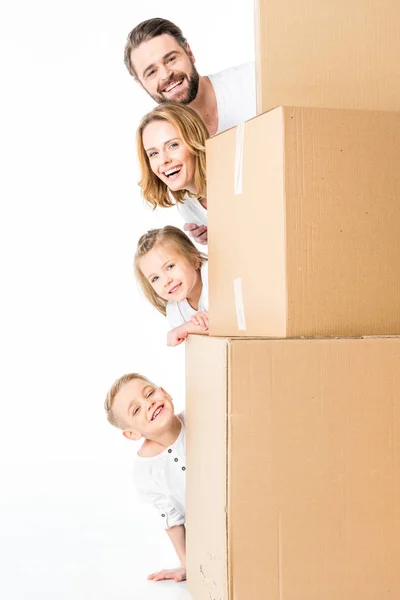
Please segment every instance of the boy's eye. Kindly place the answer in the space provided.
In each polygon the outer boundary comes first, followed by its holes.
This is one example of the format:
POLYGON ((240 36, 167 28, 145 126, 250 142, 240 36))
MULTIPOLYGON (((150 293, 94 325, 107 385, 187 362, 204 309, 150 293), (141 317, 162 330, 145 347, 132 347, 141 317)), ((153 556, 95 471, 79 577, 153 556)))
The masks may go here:
POLYGON ((147 398, 149 398, 154 392, 154 390, 152 390, 148 393, 147 398))

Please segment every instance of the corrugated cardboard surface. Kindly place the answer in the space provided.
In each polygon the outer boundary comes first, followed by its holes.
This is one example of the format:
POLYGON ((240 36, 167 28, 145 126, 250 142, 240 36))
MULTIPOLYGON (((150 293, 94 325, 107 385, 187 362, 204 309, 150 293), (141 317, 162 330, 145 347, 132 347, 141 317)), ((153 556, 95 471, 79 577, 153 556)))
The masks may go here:
POLYGON ((243 158, 243 194, 235 194, 234 186, 235 178, 236 127, 207 141, 207 185, 209 241, 209 307, 210 331, 212 335, 267 335, 258 320, 261 314, 268 323, 268 335, 281 337, 286 335, 286 301, 285 246, 283 242, 285 234, 283 121, 281 108, 245 123, 243 158), (239 330, 236 309, 237 299, 235 295, 233 281, 240 278, 242 286, 246 331, 239 330), (253 293, 255 288, 262 290, 260 294, 253 293))
POLYGON ((192 467, 191 513, 188 519, 204 514, 203 531, 198 526, 188 542, 191 548, 190 590, 195 600, 220 599, 212 590, 212 584, 193 577, 203 556, 215 554, 216 535, 209 532, 220 528, 225 499, 214 483, 223 475, 219 465, 228 460, 228 531, 227 536, 230 600, 388 600, 400 597, 400 394, 400 338, 339 339, 327 340, 221 340, 191 338, 187 348, 188 381, 187 410, 196 404, 196 424, 192 418, 188 426, 188 464, 207 466, 212 458, 216 465, 216 475, 211 486, 200 486, 192 467), (226 407, 228 454, 223 443, 216 447, 221 421, 221 407, 226 407), (228 372, 227 397, 214 376, 228 372), (200 363, 203 376, 194 375, 200 363), (204 440, 210 448, 204 451, 204 440))
POLYGON ((235 128, 207 141, 209 227, 209 257, 210 331, 212 335, 241 335, 278 337, 400 334, 400 112, 384 112, 285 107, 276 109, 247 122, 244 128, 242 194, 234 194, 235 164, 235 128), (233 281, 239 279, 241 283, 246 330, 239 328, 233 281))
POLYGON ((226 473, 227 455, 227 431, 226 427, 227 377, 226 345, 223 340, 192 336, 187 343, 188 352, 191 356, 186 365, 186 380, 187 398, 186 407, 187 441, 187 569, 188 587, 195 600, 228 600, 227 561, 227 520, 226 507, 227 477, 226 473))
POLYGON ((398 58, 400 54, 400 5, 398 0, 318 0, 256 0, 256 58, 258 114, 281 105, 314 106, 338 108, 381 110, 400 110, 400 68, 398 58))

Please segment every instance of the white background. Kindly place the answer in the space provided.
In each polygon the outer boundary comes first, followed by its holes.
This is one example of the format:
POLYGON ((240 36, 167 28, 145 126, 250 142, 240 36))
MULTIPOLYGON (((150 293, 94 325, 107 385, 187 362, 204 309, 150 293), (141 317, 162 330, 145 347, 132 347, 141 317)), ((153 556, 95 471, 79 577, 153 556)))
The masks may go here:
POLYGON ((186 584, 146 582, 148 572, 177 564, 166 534, 156 529, 136 500, 131 479, 132 456, 138 447, 105 422, 103 399, 111 383, 125 372, 140 371, 171 392, 178 411, 184 407, 184 347, 168 349, 165 344, 167 325, 164 318, 142 299, 132 276, 132 261, 137 240, 146 229, 170 223, 182 225, 174 208, 150 212, 139 197, 134 131, 142 115, 154 106, 150 98, 138 87, 123 65, 123 49, 128 32, 143 19, 161 16, 179 24, 196 54, 198 71, 203 75, 254 59, 253 0, 152 1, 94 0, 2 0, 0 11, 0 161, 1 326, 0 511, 0 596, 6 600, 85 599, 188 600, 186 584))

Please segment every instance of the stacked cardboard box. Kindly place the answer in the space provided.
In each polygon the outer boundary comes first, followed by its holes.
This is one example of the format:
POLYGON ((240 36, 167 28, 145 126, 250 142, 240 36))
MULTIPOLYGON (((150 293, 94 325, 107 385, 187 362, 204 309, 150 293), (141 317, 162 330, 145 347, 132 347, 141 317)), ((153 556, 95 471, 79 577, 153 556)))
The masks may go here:
POLYGON ((260 0, 257 13, 257 80, 260 116, 209 141, 207 149, 208 170, 210 338, 192 337, 187 344, 188 495, 187 500, 188 584, 194 600, 387 600, 400 597, 400 430, 400 65, 400 6, 396 1, 260 0))

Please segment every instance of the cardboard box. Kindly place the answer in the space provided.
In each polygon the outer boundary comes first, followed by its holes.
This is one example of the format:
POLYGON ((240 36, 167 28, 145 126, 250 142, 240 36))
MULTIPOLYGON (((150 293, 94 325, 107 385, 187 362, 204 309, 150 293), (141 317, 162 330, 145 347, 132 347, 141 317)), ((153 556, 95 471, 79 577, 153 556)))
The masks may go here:
POLYGON ((223 336, 314 337, 400 334, 400 112, 382 112, 311 108, 280 107, 221 134, 207 141, 207 190, 209 221, 209 274, 210 334, 223 336))
POLYGON ((313 106, 339 108, 378 110, 400 110, 400 3, 396 0, 318 0, 256 0, 256 50, 257 102, 259 114, 281 105, 313 106))
POLYGON ((191 336, 187 344, 187 522, 188 589, 195 600, 393 600, 400 597, 400 338, 300 340, 230 339, 191 336))

